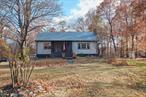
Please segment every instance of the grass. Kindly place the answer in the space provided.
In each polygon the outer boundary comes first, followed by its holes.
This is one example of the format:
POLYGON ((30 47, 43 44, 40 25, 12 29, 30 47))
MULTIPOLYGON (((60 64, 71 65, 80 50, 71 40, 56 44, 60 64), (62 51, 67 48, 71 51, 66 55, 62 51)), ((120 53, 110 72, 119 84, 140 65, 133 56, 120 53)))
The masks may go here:
MULTIPOLYGON (((94 59, 88 58, 88 60, 86 59, 76 59, 74 63, 75 64, 70 64, 62 66, 48 67, 43 68, 39 69, 35 69, 32 75, 31 80, 41 80, 49 84, 53 84, 55 85, 55 89, 54 90, 39 96, 37 97, 146 97, 146 66, 142 65, 138 62, 133 60, 132 61, 128 61, 132 66, 124 66, 118 67, 108 64, 105 63, 99 59, 94 59)), ((1 71, 0 74, 0 82, 9 82, 9 75, 7 72, 1 71)))
POLYGON ((128 64, 131 65, 142 66, 146 66, 146 61, 136 60, 128 60, 128 64))
POLYGON ((9 68, 8 62, 0 62, 0 69, 5 69, 9 68))
POLYGON ((32 79, 37 79, 41 78, 42 80, 47 82, 49 83, 51 82, 55 84, 57 89, 51 92, 51 94, 47 93, 40 97, 145 97, 146 95, 146 81, 145 83, 146 77, 146 67, 134 66, 130 66, 116 67, 109 64, 99 62, 99 59, 98 62, 89 63, 85 64, 81 64, 75 65, 77 64, 60 67, 49 67, 44 69, 36 70, 34 71, 32 79))

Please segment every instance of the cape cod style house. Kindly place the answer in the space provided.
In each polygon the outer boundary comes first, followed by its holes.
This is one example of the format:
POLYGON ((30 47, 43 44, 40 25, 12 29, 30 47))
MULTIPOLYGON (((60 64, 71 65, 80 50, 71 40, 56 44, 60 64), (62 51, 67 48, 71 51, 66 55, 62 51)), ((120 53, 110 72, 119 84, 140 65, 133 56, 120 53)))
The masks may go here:
POLYGON ((95 33, 91 32, 42 32, 38 34, 35 41, 36 41, 36 55, 38 58, 55 57, 73 58, 75 56, 83 56, 92 55, 96 56, 97 54, 97 41, 95 33))

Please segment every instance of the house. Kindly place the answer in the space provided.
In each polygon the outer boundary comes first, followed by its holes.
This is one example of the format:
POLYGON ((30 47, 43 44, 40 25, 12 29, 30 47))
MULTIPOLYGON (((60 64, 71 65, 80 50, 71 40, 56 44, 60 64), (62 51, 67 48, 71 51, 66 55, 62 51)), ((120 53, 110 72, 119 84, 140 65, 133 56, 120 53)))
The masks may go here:
POLYGON ((42 32, 38 34, 35 41, 36 41, 36 54, 38 58, 55 57, 60 57, 71 58, 76 55, 79 56, 83 56, 92 55, 96 56, 97 54, 97 43, 96 34, 92 32, 42 32))

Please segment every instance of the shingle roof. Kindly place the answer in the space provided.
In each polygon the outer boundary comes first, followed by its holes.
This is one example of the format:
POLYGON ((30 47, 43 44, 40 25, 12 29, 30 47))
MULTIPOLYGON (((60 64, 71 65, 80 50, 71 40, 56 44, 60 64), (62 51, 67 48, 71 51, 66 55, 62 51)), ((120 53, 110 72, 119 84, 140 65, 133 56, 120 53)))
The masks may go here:
POLYGON ((37 41, 96 41, 96 37, 95 33, 91 32, 41 32, 37 35, 36 40, 37 41))

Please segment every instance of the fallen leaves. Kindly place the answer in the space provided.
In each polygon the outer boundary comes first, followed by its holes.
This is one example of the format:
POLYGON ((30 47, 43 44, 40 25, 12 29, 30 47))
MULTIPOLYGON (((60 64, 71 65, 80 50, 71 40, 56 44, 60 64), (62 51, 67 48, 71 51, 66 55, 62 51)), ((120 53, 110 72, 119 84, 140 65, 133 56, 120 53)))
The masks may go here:
POLYGON ((61 66, 51 67, 46 67, 42 68, 39 70, 35 70, 32 76, 32 80, 29 85, 28 87, 19 89, 18 88, 19 94, 24 94, 25 96, 23 97, 92 97, 90 96, 97 97, 102 97, 100 96, 107 97, 128 97, 126 96, 133 97, 146 97, 145 88, 146 90, 146 84, 145 79, 146 79, 145 75, 145 71, 146 67, 127 66, 117 67, 109 64, 101 63, 93 63, 91 64, 87 63, 89 64, 75 65, 65 66, 59 67, 61 66))

